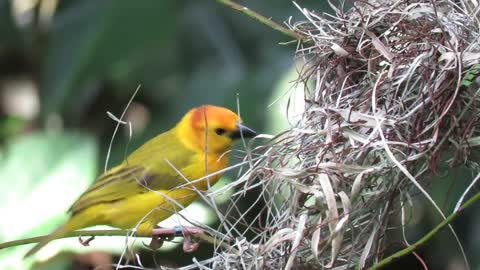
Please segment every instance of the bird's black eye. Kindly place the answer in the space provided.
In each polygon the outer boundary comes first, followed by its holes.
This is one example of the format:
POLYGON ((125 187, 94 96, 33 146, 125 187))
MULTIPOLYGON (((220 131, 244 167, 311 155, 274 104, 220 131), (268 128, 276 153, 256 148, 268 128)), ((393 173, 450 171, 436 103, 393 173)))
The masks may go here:
POLYGON ((227 131, 225 129, 221 128, 216 128, 215 131, 216 134, 218 135, 222 135, 227 131))

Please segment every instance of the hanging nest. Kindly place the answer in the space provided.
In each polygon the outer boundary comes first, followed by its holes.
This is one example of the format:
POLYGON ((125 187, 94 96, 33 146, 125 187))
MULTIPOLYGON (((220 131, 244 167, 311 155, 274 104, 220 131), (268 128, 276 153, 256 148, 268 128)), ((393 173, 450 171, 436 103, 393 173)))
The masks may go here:
POLYGON ((297 84, 305 86, 305 107, 300 121, 294 121, 290 129, 270 140, 269 144, 249 150, 246 161, 251 166, 239 179, 215 192, 212 196, 232 188, 240 189, 232 198, 232 205, 250 189, 261 190, 261 194, 247 211, 233 216, 234 206, 221 216, 222 225, 218 233, 219 243, 215 257, 193 265, 217 269, 289 269, 293 267, 348 269, 358 265, 362 268, 373 264, 382 257, 386 242, 385 234, 390 222, 404 205, 410 193, 429 195, 421 188, 436 171, 441 160, 453 167, 462 164, 479 171, 480 119, 480 90, 475 79, 480 69, 480 23, 477 9, 466 1, 382 1, 355 1, 353 6, 347 10, 343 5, 333 6, 334 14, 321 14, 298 7, 305 17, 304 21, 288 24, 290 28, 305 38, 298 46, 296 55, 300 65, 297 84), (253 212, 258 218, 246 225, 245 215, 253 212), (260 211, 252 206, 262 200, 264 207, 260 211), (246 232, 255 232, 253 237, 247 237, 246 232))

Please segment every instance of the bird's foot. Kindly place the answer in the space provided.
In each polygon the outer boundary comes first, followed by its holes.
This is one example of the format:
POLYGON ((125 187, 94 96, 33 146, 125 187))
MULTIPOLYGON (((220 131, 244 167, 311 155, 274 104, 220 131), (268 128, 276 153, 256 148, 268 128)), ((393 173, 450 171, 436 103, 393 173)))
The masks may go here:
POLYGON ((164 238, 162 238, 157 235, 153 235, 150 244, 147 246, 152 250, 157 250, 162 247, 164 242, 164 238))
POLYGON ((81 245, 82 244, 84 246, 89 246, 90 242, 95 239, 95 236, 90 236, 90 237, 86 239, 82 239, 80 236, 78 239, 81 245))
POLYGON ((185 253, 189 253, 193 252, 197 250, 199 246, 199 242, 194 241, 191 236, 192 235, 185 235, 184 241, 183 244, 183 250, 185 253))
POLYGON ((183 244, 183 250, 188 253, 198 250, 199 243, 194 241, 191 236, 198 234, 203 234, 204 232, 201 228, 193 227, 175 226, 174 228, 156 228, 152 230, 152 240, 149 246, 154 250, 160 248, 164 241, 171 241, 175 237, 181 237, 181 236, 185 237, 183 244))

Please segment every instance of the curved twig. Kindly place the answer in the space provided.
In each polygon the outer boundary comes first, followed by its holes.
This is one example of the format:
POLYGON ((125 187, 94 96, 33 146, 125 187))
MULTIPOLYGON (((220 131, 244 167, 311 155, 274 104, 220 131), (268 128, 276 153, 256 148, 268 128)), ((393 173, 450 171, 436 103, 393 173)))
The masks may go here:
POLYGON ((368 270, 380 269, 400 258, 410 254, 428 241, 442 229, 447 226, 463 212, 467 208, 480 199, 480 192, 472 197, 463 204, 459 209, 448 216, 434 228, 430 231, 424 236, 416 242, 408 247, 397 252, 391 255, 372 266, 368 270))

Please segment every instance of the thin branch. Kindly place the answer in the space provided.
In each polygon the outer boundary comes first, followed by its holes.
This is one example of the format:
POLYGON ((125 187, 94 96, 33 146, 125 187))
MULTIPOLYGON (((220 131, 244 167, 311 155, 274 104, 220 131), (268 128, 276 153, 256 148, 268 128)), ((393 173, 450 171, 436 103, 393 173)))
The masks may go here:
POLYGON ((232 1, 228 0, 215 0, 219 3, 225 5, 246 15, 273 29, 283 34, 296 40, 303 41, 307 39, 306 37, 293 31, 289 29, 258 13, 246 7, 232 1))
MULTIPOLYGON (((127 230, 114 229, 110 230, 84 230, 74 231, 67 234, 58 239, 64 238, 68 238, 86 236, 127 236, 131 231, 127 230)), ((8 242, 0 243, 0 249, 8 248, 27 244, 38 243, 49 235, 45 235, 41 236, 10 241, 8 242)), ((231 249, 233 248, 224 241, 226 240, 221 240, 206 234, 192 234, 191 236, 196 239, 209 243, 214 245, 219 244, 226 249, 231 249)), ((137 234, 136 237, 144 237, 148 238, 152 235, 145 235, 137 234)))
POLYGON ((397 252, 391 255, 367 269, 370 270, 380 269, 404 256, 408 255, 417 249, 428 241, 434 236, 442 229, 447 226, 463 212, 467 208, 480 199, 480 191, 467 201, 456 211, 451 214, 423 237, 413 244, 408 247, 397 252))
MULTIPOLYGON (((130 232, 126 230, 85 230, 83 231, 74 231, 67 234, 60 238, 68 238, 86 236, 125 236, 130 232)), ((49 235, 43 235, 45 236, 40 236, 29 238, 0 243, 0 250, 6 248, 39 242, 49 235)))

